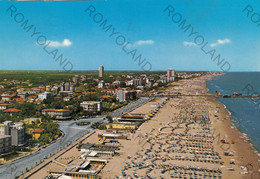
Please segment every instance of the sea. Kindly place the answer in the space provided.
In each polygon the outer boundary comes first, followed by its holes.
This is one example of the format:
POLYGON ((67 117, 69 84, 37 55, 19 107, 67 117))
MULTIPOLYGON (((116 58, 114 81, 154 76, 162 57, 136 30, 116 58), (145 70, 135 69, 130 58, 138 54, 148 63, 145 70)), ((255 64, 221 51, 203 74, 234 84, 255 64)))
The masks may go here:
MULTIPOLYGON (((231 113, 231 119, 236 126, 242 133, 246 133, 250 141, 258 152, 260 153, 260 98, 218 98, 219 101, 224 104, 231 113)), ((253 95, 260 94, 260 72, 231 72, 221 76, 217 76, 213 78, 207 82, 207 88, 209 89, 209 93, 215 94, 216 91, 222 94, 226 94, 231 95, 235 92, 245 95, 253 95)))

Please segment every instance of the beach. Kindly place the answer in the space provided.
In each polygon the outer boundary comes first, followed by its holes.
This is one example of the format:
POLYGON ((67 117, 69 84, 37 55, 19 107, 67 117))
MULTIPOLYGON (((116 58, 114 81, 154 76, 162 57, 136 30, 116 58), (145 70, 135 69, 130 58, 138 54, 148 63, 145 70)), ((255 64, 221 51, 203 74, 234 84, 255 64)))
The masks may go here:
MULTIPOLYGON (((206 81, 211 79, 215 75, 208 75, 194 79, 175 82, 173 86, 168 89, 169 93, 179 92, 183 96, 176 98, 171 98, 167 103, 150 121, 143 123, 134 135, 130 134, 130 141, 119 141, 123 147, 119 150, 120 155, 111 159, 101 172, 103 178, 114 178, 117 176, 127 175, 139 177, 144 176, 148 173, 152 177, 162 177, 166 178, 173 177, 202 178, 206 175, 207 179, 210 176, 218 178, 259 178, 258 167, 258 155, 251 144, 247 141, 244 134, 240 133, 232 123, 230 117, 230 113, 223 104, 218 101, 214 95, 207 94, 206 81), (188 118, 197 118, 199 120, 209 120, 208 125, 198 124, 190 124, 188 128, 184 125, 193 121, 188 118), (196 175, 194 175, 194 170, 187 170, 188 167, 195 167, 196 175), (185 170, 177 167, 187 167, 185 170), (184 145, 189 141, 188 147, 184 145), (186 119, 186 121, 176 121, 186 119), (205 169, 201 173, 201 168, 205 169), (202 128, 206 126, 207 130, 202 128), (165 129, 160 131, 161 127, 165 129), (202 139, 206 137, 206 141, 202 139)), ((149 103, 132 112, 133 113, 145 112, 147 108, 150 104, 149 103)))

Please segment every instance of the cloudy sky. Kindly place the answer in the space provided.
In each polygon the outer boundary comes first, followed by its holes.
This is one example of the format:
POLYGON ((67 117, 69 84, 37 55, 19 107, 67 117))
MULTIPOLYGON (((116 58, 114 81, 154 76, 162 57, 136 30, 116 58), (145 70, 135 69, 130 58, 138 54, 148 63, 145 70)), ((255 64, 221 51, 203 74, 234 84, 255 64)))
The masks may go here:
POLYGON ((193 1, 189 0, 172 1, 144 0, 109 0, 105 1, 42 2, 8 2, 0 1, 0 70, 63 70, 51 51, 56 50, 56 57, 61 55, 73 64, 73 70, 97 70, 100 65, 104 66, 106 70, 142 70, 136 61, 132 60, 132 54, 127 53, 136 48, 138 54, 151 63, 153 70, 165 70, 170 67, 179 70, 208 70, 221 71, 220 65, 211 59, 211 55, 204 53, 215 48, 215 57, 217 53, 231 65, 230 71, 260 71, 260 24, 260 2, 241 0, 210 0, 193 1), (189 36, 190 32, 185 32, 177 22, 179 17, 181 22, 186 18, 186 25, 190 25, 198 34, 189 36), (107 25, 112 24, 111 28, 106 32, 100 24, 106 19, 107 25), (203 39, 204 43, 209 42, 205 51, 201 50, 202 45, 197 44, 203 39), (247 16, 247 11, 243 11, 249 3, 251 13, 247 16), (90 6, 96 10, 90 15, 90 11, 84 11, 90 6), (129 42, 126 49, 122 50, 122 45, 117 44, 129 42), (170 5, 175 9, 170 12, 164 10, 170 5), (118 33, 112 36, 112 27, 118 33), (28 28, 24 29, 26 19, 28 28), (37 34, 32 35, 35 27, 37 34), (194 39, 200 34, 200 39, 194 39), (29 29, 30 24, 34 26, 29 29), (47 43, 48 47, 43 49, 47 43), (44 45, 40 44, 45 41, 44 45))

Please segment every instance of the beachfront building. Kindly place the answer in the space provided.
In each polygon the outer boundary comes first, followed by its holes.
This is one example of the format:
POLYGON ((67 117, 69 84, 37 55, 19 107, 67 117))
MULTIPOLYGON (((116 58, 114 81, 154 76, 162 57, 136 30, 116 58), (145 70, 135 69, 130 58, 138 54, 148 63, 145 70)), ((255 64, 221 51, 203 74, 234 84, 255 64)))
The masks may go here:
POLYGON ((104 140, 108 139, 117 140, 127 140, 127 136, 124 135, 119 133, 101 133, 103 134, 98 134, 99 139, 103 139, 104 140))
POLYGON ((135 100, 137 97, 137 92, 133 90, 129 91, 125 90, 118 90, 117 93, 117 100, 120 102, 131 100, 135 100))
POLYGON ((81 146, 81 152, 83 152, 87 154, 87 155, 84 156, 91 157, 98 157, 102 156, 111 157, 115 155, 115 152, 118 148, 115 146, 113 146, 109 145, 111 146, 101 144, 97 144, 87 143, 81 146))
POLYGON ((44 115, 48 115, 55 118, 57 120, 67 120, 71 119, 70 112, 69 110, 65 109, 44 109, 43 111, 42 109, 42 114, 44 115))
POLYGON ((6 110, 9 105, 10 104, 0 104, 0 111, 6 110))
POLYGON ((8 152, 12 151, 11 150, 11 136, 9 135, 0 135, 0 154, 8 152))
POLYGON ((80 105, 83 109, 84 111, 91 112, 96 112, 101 113, 102 111, 102 102, 96 101, 83 101, 80 105))
POLYGON ((144 114, 128 113, 121 116, 121 118, 118 118, 117 121, 122 122, 144 122, 150 118, 148 116, 144 114))
POLYGON ((105 126, 107 130, 125 131, 132 131, 137 130, 141 123, 142 122, 125 122, 123 123, 116 122, 108 124, 105 126))

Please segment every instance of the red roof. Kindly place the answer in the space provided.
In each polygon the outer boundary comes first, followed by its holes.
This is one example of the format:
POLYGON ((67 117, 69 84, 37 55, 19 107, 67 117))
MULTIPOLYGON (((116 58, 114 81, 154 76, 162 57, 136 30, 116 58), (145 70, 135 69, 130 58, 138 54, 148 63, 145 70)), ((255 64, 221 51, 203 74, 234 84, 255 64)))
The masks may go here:
POLYGON ((107 95, 102 95, 100 98, 104 99, 110 97, 107 95))
POLYGON ((101 90, 104 91, 115 91, 112 89, 103 89, 105 90, 101 90))
POLYGON ((0 104, 0 106, 9 106, 11 104, 0 104))
POLYGON ((29 96, 26 98, 31 99, 36 99, 38 97, 34 96, 29 96))
POLYGON ((42 111, 47 112, 63 112, 68 111, 70 110, 64 109, 45 109, 42 111))
POLYGON ((57 96, 58 97, 54 97, 54 99, 61 99, 61 97, 57 96))
POLYGON ((35 129, 33 133, 42 133, 44 130, 45 129, 35 129))
POLYGON ((17 112, 21 112, 21 110, 13 108, 9 108, 11 109, 4 110, 3 112, 11 112, 9 113, 17 112))

